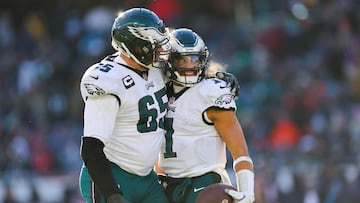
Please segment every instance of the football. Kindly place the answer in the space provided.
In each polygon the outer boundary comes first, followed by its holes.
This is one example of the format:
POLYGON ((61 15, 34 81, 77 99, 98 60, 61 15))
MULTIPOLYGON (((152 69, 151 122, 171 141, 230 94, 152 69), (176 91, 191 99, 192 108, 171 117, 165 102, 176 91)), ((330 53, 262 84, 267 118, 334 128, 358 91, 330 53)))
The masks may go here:
POLYGON ((208 186, 200 192, 198 196, 195 201, 195 203, 231 203, 233 202, 233 198, 225 192, 225 188, 230 189, 236 190, 233 186, 221 183, 217 183, 208 186))

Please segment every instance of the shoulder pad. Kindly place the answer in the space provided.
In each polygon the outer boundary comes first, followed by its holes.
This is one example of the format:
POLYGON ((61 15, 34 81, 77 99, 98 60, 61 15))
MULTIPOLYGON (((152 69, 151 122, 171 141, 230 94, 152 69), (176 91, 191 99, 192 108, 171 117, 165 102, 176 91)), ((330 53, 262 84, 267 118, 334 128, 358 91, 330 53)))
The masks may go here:
POLYGON ((199 82, 200 88, 199 94, 204 100, 209 102, 210 106, 215 106, 220 108, 229 109, 233 108, 236 109, 236 105, 234 99, 234 98, 230 91, 230 87, 225 87, 227 83, 219 79, 213 78, 209 78, 211 79, 204 79, 200 84, 199 82))
POLYGON ((80 83, 81 93, 83 98, 88 97, 92 97, 99 96, 105 94, 113 94, 117 95, 121 87, 119 84, 123 84, 120 81, 122 76, 121 71, 115 70, 115 69, 110 72, 108 71, 115 66, 119 66, 116 63, 110 62, 103 63, 104 60, 101 62, 93 65, 87 69, 82 78, 80 83))

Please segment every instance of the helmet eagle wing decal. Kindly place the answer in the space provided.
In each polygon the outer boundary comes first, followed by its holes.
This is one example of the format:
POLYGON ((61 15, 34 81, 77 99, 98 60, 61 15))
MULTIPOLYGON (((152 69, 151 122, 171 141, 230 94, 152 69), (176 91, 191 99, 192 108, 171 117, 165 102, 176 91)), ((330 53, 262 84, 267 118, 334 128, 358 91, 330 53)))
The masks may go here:
POLYGON ((162 33, 158 31, 160 30, 153 28, 155 27, 137 27, 127 26, 128 30, 136 37, 147 41, 154 41, 158 43, 166 42, 168 39, 168 38, 165 33, 162 33))

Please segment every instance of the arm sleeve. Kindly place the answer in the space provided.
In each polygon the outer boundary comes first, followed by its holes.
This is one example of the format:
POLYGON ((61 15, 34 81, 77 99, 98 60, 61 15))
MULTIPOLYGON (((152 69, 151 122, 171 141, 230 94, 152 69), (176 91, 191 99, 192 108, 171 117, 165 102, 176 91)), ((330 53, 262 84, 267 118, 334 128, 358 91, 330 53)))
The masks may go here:
POLYGON ((119 103, 115 96, 109 95, 104 95, 92 98, 88 98, 85 102, 84 117, 84 135, 82 139, 81 152, 81 156, 87 168, 92 179, 106 198, 115 193, 121 193, 120 189, 118 188, 114 178, 112 175, 111 166, 103 150, 106 142, 110 136, 114 127, 117 114, 119 107, 119 103))
POLYGON ((81 156, 83 160, 85 165, 87 168, 92 179, 106 198, 115 193, 121 193, 120 189, 118 188, 112 175, 110 163, 106 158, 103 151, 104 145, 101 141, 96 138, 88 137, 83 137, 82 141, 81 152, 81 156))

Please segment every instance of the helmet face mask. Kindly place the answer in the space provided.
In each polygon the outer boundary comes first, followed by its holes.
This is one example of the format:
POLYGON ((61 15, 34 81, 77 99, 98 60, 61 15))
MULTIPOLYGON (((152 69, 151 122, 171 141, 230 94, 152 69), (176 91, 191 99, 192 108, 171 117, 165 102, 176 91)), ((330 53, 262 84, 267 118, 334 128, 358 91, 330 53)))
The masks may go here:
POLYGON ((166 71, 170 79, 177 84, 182 85, 180 86, 190 87, 198 83, 205 77, 208 65, 208 57, 209 55, 208 50, 203 41, 196 33, 189 29, 182 28, 174 30, 171 34, 170 41, 171 51, 169 61, 169 66, 166 71))
POLYGON ((168 45, 166 41, 166 44, 161 45, 160 47, 156 47, 153 55, 153 59, 152 66, 158 68, 164 68, 168 63, 168 62, 170 55, 170 48, 169 43, 168 45))
POLYGON ((163 59, 164 57, 156 56, 160 54, 162 56, 170 53, 168 49, 167 51, 164 47, 168 42, 169 39, 168 34, 163 23, 155 13, 147 9, 141 8, 133 8, 122 13, 114 21, 112 29, 112 45, 114 49, 121 52, 125 55, 132 59, 142 66, 148 68, 155 66, 161 66, 165 63, 161 61, 155 61, 158 59, 163 59))

